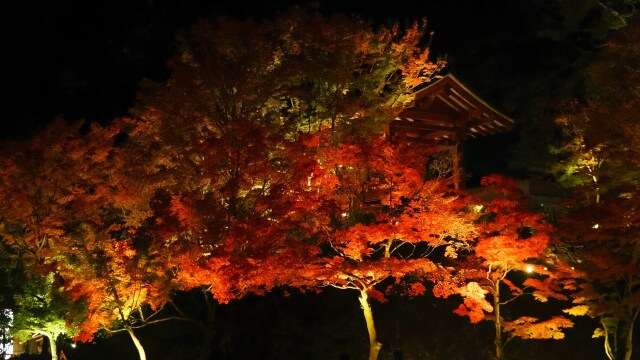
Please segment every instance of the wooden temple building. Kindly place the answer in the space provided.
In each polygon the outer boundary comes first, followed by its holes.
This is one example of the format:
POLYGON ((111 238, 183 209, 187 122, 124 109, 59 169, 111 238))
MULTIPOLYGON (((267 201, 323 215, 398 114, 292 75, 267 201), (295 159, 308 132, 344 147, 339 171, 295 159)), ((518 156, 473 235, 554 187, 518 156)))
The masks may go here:
POLYGON ((463 185, 461 164, 462 152, 462 144, 466 139, 480 137, 508 131, 513 128, 514 121, 489 105, 472 92, 456 78, 449 74, 414 93, 412 102, 389 124, 389 135, 392 141, 404 141, 417 144, 424 143, 441 147, 451 152, 453 163, 453 180, 454 186, 457 190, 463 185))

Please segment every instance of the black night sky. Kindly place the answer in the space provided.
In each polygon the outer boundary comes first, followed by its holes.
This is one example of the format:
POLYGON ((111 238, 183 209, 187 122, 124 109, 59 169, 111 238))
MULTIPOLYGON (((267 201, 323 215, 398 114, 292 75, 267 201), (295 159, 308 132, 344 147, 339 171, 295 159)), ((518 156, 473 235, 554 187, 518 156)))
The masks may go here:
POLYGON ((59 115, 69 119, 85 119, 104 122, 116 116, 126 114, 133 101, 139 82, 144 78, 160 80, 166 77, 165 61, 173 53, 175 33, 187 29, 199 17, 215 18, 219 16, 269 18, 293 4, 315 8, 326 14, 338 11, 383 24, 393 22, 406 23, 426 17, 430 28, 436 32, 431 44, 434 56, 446 56, 450 70, 479 94, 507 114, 519 120, 528 109, 523 109, 522 103, 549 102, 572 92, 577 76, 603 38, 602 23, 596 8, 589 13, 579 14, 580 19, 565 19, 573 9, 563 9, 552 1, 416 1, 400 0, 391 3, 379 1, 261 2, 211 2, 199 0, 173 1, 93 2, 89 3, 64 0, 55 2, 41 1, 11 1, 2 7, 2 42, 4 49, 2 72, 2 132, 5 137, 28 134, 36 125, 59 115))
MULTIPOLYGON (((57 117, 106 124, 129 113, 143 78, 161 82, 170 76, 165 62, 174 54, 176 33, 188 30, 198 18, 214 19, 220 17, 270 19, 291 6, 298 6, 329 15, 338 12, 371 21, 374 25, 405 24, 425 18, 434 34, 431 40, 431 56, 447 58, 447 69, 483 99, 516 121, 515 131, 466 143, 465 164, 470 181, 496 171, 518 176, 542 176, 541 167, 555 133, 551 128, 558 104, 567 99, 584 97, 583 69, 591 63, 609 37, 615 32, 615 26, 597 1, 541 0, 417 0, 225 1, 190 0, 76 1, 31 1, 9 0, 0 5, 0 43, 3 50, 0 68, 0 142, 26 139, 39 127, 57 117)), ((267 297, 252 296, 218 308, 215 359, 365 359, 363 354, 348 351, 353 343, 366 346, 366 335, 355 295, 329 290, 316 294, 301 294, 291 289, 292 296, 285 296, 286 290, 279 290, 267 297), (319 354, 313 352, 319 348, 332 348, 335 352, 319 354), (357 328, 356 335, 344 335, 357 328)), ((383 342, 390 345, 380 359, 441 359, 451 353, 462 359, 490 358, 460 348, 469 344, 469 349, 490 348, 491 325, 470 325, 468 320, 451 314, 451 304, 422 295, 415 300, 400 298, 375 308, 383 342), (409 342, 424 344, 411 349, 412 356, 404 355, 400 347, 409 342)), ((149 359, 195 359, 199 340, 188 324, 181 323, 142 330, 141 337, 149 350, 149 359)), ((590 340, 592 328, 575 326, 566 342, 580 348, 577 356, 568 344, 546 339, 537 343, 518 343, 513 353, 527 359, 545 358, 552 351, 555 359, 601 358, 601 343, 590 340)), ((137 358, 128 338, 123 333, 101 338, 72 350, 69 342, 62 346, 69 359, 137 358), (130 350, 125 356, 121 348, 130 350)), ((194 293, 183 293, 175 300, 199 316, 206 312, 194 293)))

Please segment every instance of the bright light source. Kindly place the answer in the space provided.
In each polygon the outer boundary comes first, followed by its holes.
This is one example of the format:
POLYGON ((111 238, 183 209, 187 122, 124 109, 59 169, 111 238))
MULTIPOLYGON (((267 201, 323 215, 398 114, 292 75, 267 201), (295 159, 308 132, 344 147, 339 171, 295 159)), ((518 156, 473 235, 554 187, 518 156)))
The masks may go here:
POLYGON ((76 348, 77 344, 76 346, 76 343, 71 343, 71 347, 74 348, 76 348))
POLYGON ((544 267, 545 272, 547 270, 549 269, 546 267, 544 267))
POLYGON ((592 228, 594 229, 598 229, 599 228, 599 224, 597 223, 593 225, 592 228))
POLYGON ((473 208, 474 212, 478 213, 482 211, 483 209, 483 205, 474 205, 473 208))
POLYGON ((572 265, 571 270, 575 270, 575 269, 572 265))
POLYGON ((531 265, 527 265, 526 268, 526 272, 528 273, 532 273, 534 269, 535 268, 531 265))
POLYGON ((347 212, 344 212, 340 215, 344 218, 345 217, 347 217, 348 213, 347 212))

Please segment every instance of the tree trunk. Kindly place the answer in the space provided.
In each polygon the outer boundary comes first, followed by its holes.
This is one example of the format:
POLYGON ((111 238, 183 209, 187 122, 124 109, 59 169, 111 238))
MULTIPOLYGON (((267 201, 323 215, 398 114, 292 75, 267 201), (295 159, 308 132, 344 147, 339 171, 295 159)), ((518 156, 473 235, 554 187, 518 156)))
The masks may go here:
POLYGON ((385 259, 389 259, 391 254, 391 248, 393 243, 393 239, 391 238, 389 239, 388 239, 384 246, 385 251, 384 252, 384 257, 385 259))
POLYGON ((58 356, 57 349, 56 340, 54 336, 54 335, 42 332, 40 333, 45 336, 46 336, 49 341, 49 350, 51 355, 51 359, 54 360, 58 360, 58 356))
POLYGON ((503 360, 503 352, 502 329, 502 321, 500 311, 500 280, 496 280, 494 289, 495 293, 493 297, 493 302, 495 318, 494 322, 495 328, 495 337, 494 344, 495 342, 496 360, 503 360))
POLYGON ((126 330, 127 332, 130 336, 138 352, 140 360, 146 360, 146 354, 144 349, 141 343, 130 326, 126 326, 126 330))
POLYGON ((607 327, 605 321, 601 319, 601 324, 603 327, 605 337, 604 342, 605 354, 609 360, 616 360, 616 348, 615 344, 616 340, 616 333, 610 335, 610 328, 607 327), (613 346, 611 345, 613 341, 613 346))
POLYGON ((381 348, 382 344, 377 341, 377 336, 373 317, 371 308, 368 302, 368 296, 365 290, 360 290, 360 295, 359 299, 364 315, 366 323, 369 336, 369 346, 370 344, 369 360, 377 360, 379 352, 381 348))
POLYGON ((628 321, 627 326, 624 333, 625 339, 624 338, 625 347, 625 351, 624 355, 623 360, 632 360, 633 342, 633 335, 634 325, 638 315, 640 309, 636 309, 634 314, 629 317, 628 321))
POLYGON ((202 347, 200 353, 200 360, 209 360, 211 356, 211 348, 215 338, 215 319, 217 307, 217 303, 215 299, 210 300, 207 292, 204 292, 205 299, 206 313, 206 319, 202 327, 203 334, 202 347))
POLYGON ((460 163, 459 143, 455 143, 457 144, 452 147, 451 152, 453 163, 453 182, 455 191, 461 189, 461 181, 462 173, 460 163))
POLYGON ((624 360, 631 360, 631 358, 633 347, 632 339, 633 335, 633 325, 634 324, 630 323, 627 328, 624 332, 623 336, 625 336, 624 342, 625 344, 625 351, 622 358, 624 360))

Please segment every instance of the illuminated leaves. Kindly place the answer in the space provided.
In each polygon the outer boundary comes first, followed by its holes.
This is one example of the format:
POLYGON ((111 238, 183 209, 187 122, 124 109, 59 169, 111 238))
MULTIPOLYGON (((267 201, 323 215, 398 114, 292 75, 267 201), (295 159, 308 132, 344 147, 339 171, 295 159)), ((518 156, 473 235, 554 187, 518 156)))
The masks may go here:
POLYGON ((461 288, 456 291, 464 298, 464 302, 453 312, 461 316, 469 316, 469 318, 472 323, 476 323, 484 319, 485 315, 485 312, 493 312, 493 306, 484 298, 488 291, 483 289, 477 282, 469 282, 465 287, 461 288))
POLYGON ((374 288, 372 288, 367 291, 367 294, 369 297, 374 299, 381 303, 383 303, 387 302, 387 300, 383 293, 380 291, 374 288))
POLYGON ((564 288, 563 288, 561 283, 556 282, 552 277, 547 277, 543 279, 531 278, 527 278, 522 285, 531 287, 534 289, 533 296, 538 300, 544 302, 548 301, 549 298, 554 298, 561 301, 565 301, 568 300, 567 295, 563 293, 564 288))
POLYGON ((553 317, 550 319, 542 321, 534 317, 523 316, 513 321, 507 322, 504 323, 504 331, 508 333, 512 336, 527 339, 553 339, 557 340, 562 339, 566 336, 562 330, 573 326, 573 322, 563 317, 559 316, 553 317))
POLYGON ((480 216, 476 219, 476 225, 480 234, 478 242, 474 248, 474 252, 494 273, 496 277, 500 277, 512 270, 525 270, 527 260, 538 258, 543 254, 549 242, 548 232, 551 228, 542 220, 542 214, 532 213, 522 209, 518 200, 521 195, 514 181, 497 175, 493 175, 482 179, 483 184, 487 187, 484 194, 492 199, 488 202, 478 201, 483 205, 478 207, 480 216))
POLYGON ((604 329, 600 327, 597 327, 594 331, 592 335, 592 338, 606 337, 606 333, 604 329))
POLYGON ((172 196, 170 203, 170 210, 171 214, 175 216, 179 221, 182 227, 187 228, 194 228, 196 224, 194 224, 196 217, 191 208, 192 205, 187 203, 186 200, 178 196, 172 196))
MULTIPOLYGON (((421 23, 414 23, 412 27, 406 29, 402 41, 403 44, 408 44, 410 47, 395 45, 394 50, 401 56, 408 57, 409 61, 405 61, 401 68, 404 76, 404 80, 408 86, 412 88, 418 85, 428 82, 433 79, 433 74, 438 72, 444 65, 444 61, 432 62, 429 58, 429 48, 423 49, 419 45, 425 36, 427 22, 424 18, 421 23)), ((434 36, 432 32, 426 36, 434 36)))
POLYGON ((590 312, 590 307, 587 305, 577 305, 562 311, 566 313, 573 316, 581 316, 586 315, 590 312))
POLYGON ((511 292, 513 296, 518 296, 522 294, 522 289, 514 284, 512 281, 505 277, 502 281, 505 285, 507 285, 511 292))
MULTIPOLYGON (((503 341, 503 333, 508 333, 510 337, 517 337, 531 339, 562 339, 564 335, 561 329, 573 326, 571 321, 560 316, 542 321, 534 317, 524 316, 512 321, 505 317, 501 308, 521 296, 532 294, 537 301, 545 302, 550 298, 561 300, 568 300, 562 281, 556 278, 556 273, 548 271, 546 267, 534 264, 543 260, 550 241, 550 233, 552 229, 544 220, 542 214, 533 213, 524 209, 524 198, 515 181, 498 175, 492 175, 482 179, 482 183, 485 187, 468 207, 468 212, 475 217, 474 225, 477 236, 476 242, 470 249, 471 253, 463 258, 460 267, 466 270, 458 272, 459 280, 467 283, 466 287, 455 288, 455 292, 464 298, 463 303, 453 312, 462 316, 468 316, 471 322, 478 322, 486 318, 494 322, 496 338, 495 342, 497 358, 501 358, 507 341, 503 341), (531 275, 520 283, 516 277, 508 278, 518 270, 531 275), (491 312, 495 312, 494 316, 485 316, 491 312), (508 293, 502 285, 507 285, 508 293), (487 302, 487 296, 493 303, 487 302)), ((557 263, 556 271, 563 267, 562 263, 557 263)))
POLYGON ((446 298, 454 294, 458 294, 458 289, 455 285, 449 282, 439 281, 435 283, 435 284, 432 291, 435 296, 438 297, 446 298))
POLYGON ((426 292, 426 288, 423 284, 418 282, 415 282, 410 284, 406 292, 408 296, 413 297, 420 295, 422 295, 426 292))

